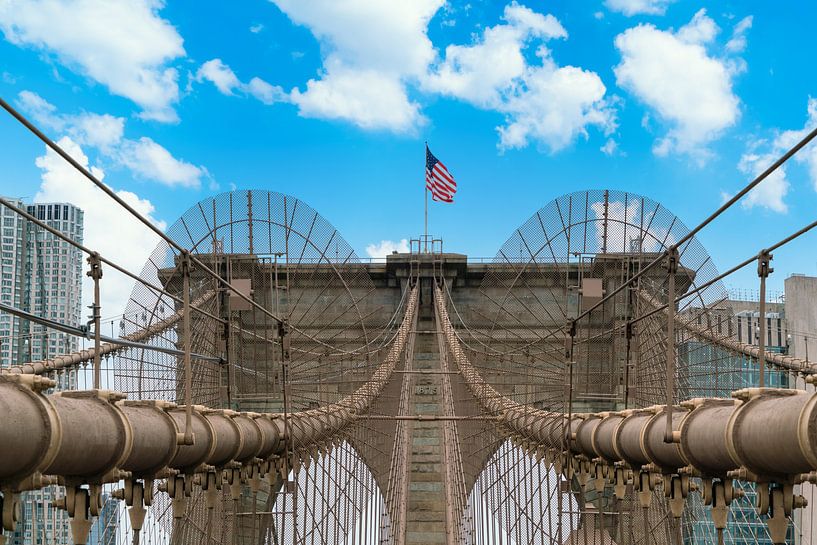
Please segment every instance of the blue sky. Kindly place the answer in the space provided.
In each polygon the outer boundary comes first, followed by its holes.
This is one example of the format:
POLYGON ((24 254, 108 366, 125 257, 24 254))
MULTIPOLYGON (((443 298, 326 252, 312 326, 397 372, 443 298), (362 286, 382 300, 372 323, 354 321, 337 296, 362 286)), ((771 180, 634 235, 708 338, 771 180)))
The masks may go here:
MULTIPOLYGON (((496 2, 427 0, 256 0, 165 4, 160 0, 0 0, 0 94, 35 120, 161 225, 168 225, 202 197, 234 188, 264 188, 298 196, 323 214, 363 256, 369 245, 415 237, 422 232, 424 140, 457 178, 460 189, 453 205, 431 205, 431 232, 444 238, 447 250, 491 257, 517 226, 559 194, 590 188, 623 189, 660 201, 690 226, 699 222, 817 122, 816 47, 806 22, 817 17, 817 5, 811 2, 618 0, 496 2)), ((89 243, 114 257, 139 264, 153 242, 45 150, 8 116, 0 124, 0 193, 28 198, 71 199, 90 210, 89 243)), ((817 209, 817 147, 812 147, 699 236, 721 270, 813 220, 817 209)), ((816 234, 777 254, 771 287, 779 290, 790 272, 817 274, 816 234)), ((753 266, 729 281, 733 287, 756 287, 753 266)))

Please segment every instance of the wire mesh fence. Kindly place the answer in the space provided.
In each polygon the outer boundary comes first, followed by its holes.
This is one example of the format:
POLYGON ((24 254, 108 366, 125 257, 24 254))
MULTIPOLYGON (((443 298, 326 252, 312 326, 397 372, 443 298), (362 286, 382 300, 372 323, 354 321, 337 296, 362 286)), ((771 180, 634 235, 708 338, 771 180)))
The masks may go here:
MULTIPOLYGON (((616 191, 590 191, 565 195, 545 206, 514 232, 490 263, 482 264, 482 278, 475 289, 462 289, 455 278, 441 282, 448 313, 470 362, 502 397, 527 407, 570 415, 646 408, 668 402, 682 412, 681 402, 697 397, 723 397, 761 382, 756 345, 762 316, 735 312, 713 261, 687 227, 666 208, 644 197, 616 191), (678 250, 675 264, 666 260, 672 249, 678 250)), ((282 413, 321 409, 344 399, 369 381, 388 350, 404 313, 410 278, 390 284, 373 272, 326 220, 298 199, 264 190, 219 194, 192 207, 166 233, 197 258, 188 276, 186 253, 166 241, 159 244, 145 264, 122 316, 104 323, 113 338, 132 340, 136 346, 111 345, 101 359, 101 386, 124 392, 132 399, 158 399, 184 404, 184 353, 188 339, 192 364, 192 403, 214 409, 282 413), (182 294, 187 290, 191 304, 187 318, 182 294), (283 336, 292 341, 285 364, 283 336), (185 336, 185 317, 190 320, 190 335, 185 336)), ((224 484, 216 498, 195 487, 181 516, 156 482, 153 504, 141 533, 141 543, 401 543, 405 514, 399 508, 407 475, 394 472, 408 464, 412 427, 396 418, 414 412, 405 404, 407 380, 391 381, 371 410, 329 445, 291 452, 291 463, 266 479, 246 480, 237 489, 224 484)), ((458 539, 464 543, 649 543, 652 535, 667 543, 691 543, 716 536, 705 505, 691 495, 680 521, 673 518, 667 497, 654 491, 646 509, 631 481, 620 495, 603 483, 564 471, 564 459, 529 447, 525 437, 511 437, 484 413, 462 376, 457 375, 440 346, 450 416, 473 416, 439 428, 457 468, 451 481, 458 539)), ((758 493, 752 483, 741 483, 743 494, 732 503, 724 543, 771 543, 767 527, 752 506, 758 493)), ((112 494, 117 485, 105 486, 105 503, 92 528, 91 543, 129 543, 134 539, 124 507, 112 494)), ((24 531, 35 534, 66 527, 64 516, 49 504, 62 490, 53 487, 31 493, 24 531)), ((57 380, 58 389, 86 389, 93 386, 89 352, 57 370, 52 349, 46 375, 57 380)), ((57 333, 47 324, 34 324, 17 341, 40 347, 66 340, 63 352, 73 353, 94 343, 73 333, 57 333)), ((780 363, 800 364, 783 354, 764 370, 764 384, 784 388, 797 387, 797 376, 780 363)), ((769 357, 786 351, 784 325, 764 329, 769 357)), ((63 239, 35 228, 32 245, 62 249, 63 239)), ((411 374, 409 349, 397 372, 411 374)), ((44 251, 40 253, 38 268, 49 264, 44 251)))

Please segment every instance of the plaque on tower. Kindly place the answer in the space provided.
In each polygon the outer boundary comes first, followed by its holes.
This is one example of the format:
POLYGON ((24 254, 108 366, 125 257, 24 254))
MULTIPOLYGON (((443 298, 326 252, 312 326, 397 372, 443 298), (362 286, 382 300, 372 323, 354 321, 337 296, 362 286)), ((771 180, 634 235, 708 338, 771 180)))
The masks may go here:
POLYGON ((600 278, 588 278, 586 277, 582 279, 581 294, 581 310, 584 312, 591 308, 601 300, 604 294, 603 285, 603 280, 600 278))
POLYGON ((234 278, 229 282, 234 289, 230 291, 229 302, 231 311, 244 311, 252 309, 252 305, 246 300, 239 295, 240 294, 245 296, 250 299, 252 295, 252 281, 248 278, 238 279, 240 278, 234 278))

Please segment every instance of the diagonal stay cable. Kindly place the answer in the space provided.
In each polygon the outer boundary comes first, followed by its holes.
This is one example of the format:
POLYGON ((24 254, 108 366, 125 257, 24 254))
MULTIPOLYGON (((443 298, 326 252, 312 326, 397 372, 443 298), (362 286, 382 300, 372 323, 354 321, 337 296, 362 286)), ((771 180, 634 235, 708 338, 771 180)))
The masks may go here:
MULTIPOLYGON (((101 262, 150 289, 162 295, 172 299, 178 303, 182 302, 181 298, 150 282, 129 271, 123 267, 108 259, 47 224, 21 208, 17 207, 5 198, 0 197, 0 205, 4 206, 22 217, 72 246, 89 255, 95 255, 99 256, 101 262)), ((192 309, 224 324, 224 320, 198 307, 190 305, 192 309)))
MULTIPOLYGON (((108 186, 101 181, 63 149, 14 108, 4 99, 0 96, 0 106, 31 132, 48 147, 65 160, 80 173, 116 202, 161 239, 182 254, 189 255, 191 262, 220 284, 230 289, 235 295, 280 324, 284 320, 259 304, 236 288, 232 284, 210 268, 187 249, 180 245, 120 197, 108 186)), ((290 330, 297 331, 311 340, 328 348, 333 348, 332 346, 303 332, 296 326, 290 325, 290 330)))
MULTIPOLYGON (((731 198, 674 244, 672 248, 677 248, 692 238, 715 219, 768 177, 817 136, 817 129, 816 127, 780 157, 771 165, 731 198)), ((669 250, 666 250, 638 272, 606 295, 596 303, 578 315, 574 320, 578 321, 612 298, 665 259, 669 250)))

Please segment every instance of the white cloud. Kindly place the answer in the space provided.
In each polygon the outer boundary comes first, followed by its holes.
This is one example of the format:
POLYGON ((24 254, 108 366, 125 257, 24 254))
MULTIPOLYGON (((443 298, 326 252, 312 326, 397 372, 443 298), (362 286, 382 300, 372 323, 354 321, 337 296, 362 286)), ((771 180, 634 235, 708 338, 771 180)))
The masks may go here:
POLYGON ((389 2, 378 0, 357 0, 353 2, 337 2, 333 0, 315 0, 308 2, 297 0, 272 0, 294 23, 307 26, 328 50, 328 56, 343 61, 343 65, 391 71, 398 71, 402 74, 421 74, 434 56, 433 46, 426 34, 428 21, 445 2, 441 0, 396 0, 389 2))
POLYGON ((501 149, 525 147, 529 141, 543 142, 553 151, 557 151, 569 145, 580 135, 587 136, 587 127, 593 125, 600 127, 607 134, 615 128, 615 114, 608 102, 603 99, 606 89, 598 76, 593 72, 570 66, 558 68, 545 62, 541 68, 532 70, 526 81, 528 89, 510 97, 505 107, 500 110, 508 113, 508 125, 499 128, 501 149))
POLYGON ((747 16, 742 19, 735 25, 731 39, 726 43, 726 50, 733 53, 741 53, 746 49, 747 43, 746 34, 753 24, 753 16, 747 16))
POLYGON ((651 120, 649 112, 645 112, 643 115, 640 123, 642 127, 643 128, 647 130, 651 130, 650 129, 651 120))
POLYGON ((706 9, 700 9, 694 15, 689 24, 683 26, 677 31, 676 36, 681 42, 689 44, 706 44, 712 42, 720 29, 710 17, 706 15, 706 9))
POLYGON ((654 25, 644 24, 627 30, 616 37, 615 44, 622 56, 622 61, 614 70, 618 84, 632 93, 654 110, 660 118, 671 126, 667 134, 656 142, 654 152, 658 155, 665 155, 672 151, 689 154, 702 163, 709 155, 707 145, 736 122, 739 116, 739 98, 733 93, 732 81, 737 69, 736 63, 710 56, 705 46, 712 42, 718 30, 714 22, 700 9, 689 23, 676 32, 658 30, 654 25))
POLYGON ((348 69, 337 67, 318 80, 310 80, 304 93, 295 88, 291 95, 292 102, 299 106, 299 114, 305 117, 346 120, 364 129, 385 129, 397 132, 411 132, 425 122, 418 105, 408 99, 403 85, 399 79, 375 70, 348 69))
MULTIPOLYGON (((779 168, 753 189, 742 199, 741 204, 745 209, 750 209, 756 206, 764 207, 779 213, 786 213, 788 208, 784 201, 790 187, 785 168, 779 168)), ((744 153, 738 165, 739 170, 750 177, 754 178, 765 170, 777 159, 777 155, 770 153, 761 154, 755 153, 744 153)), ((759 146, 765 143, 760 141, 759 146)))
MULTIPOLYGON (((807 119, 804 128, 800 130, 783 132, 778 139, 778 145, 787 149, 793 146, 817 126, 817 99, 809 97, 807 107, 807 119)), ((813 141, 799 152, 795 157, 796 161, 806 165, 814 190, 817 191, 817 146, 813 141)))
MULTIPOLYGON (((339 3, 332 0, 272 0, 294 23, 307 27, 321 44, 322 66, 317 76, 279 98, 277 88, 263 82, 245 84, 220 60, 207 61, 196 78, 211 80, 226 94, 248 93, 266 102, 287 100, 298 107, 301 116, 344 121, 369 130, 386 130, 398 133, 416 133, 427 121, 410 89, 446 95, 505 115, 505 123, 498 128, 500 149, 524 147, 534 142, 555 151, 565 148, 594 125, 608 135, 616 126, 615 113, 599 75, 579 67, 557 65, 545 44, 551 39, 565 39, 568 33, 555 17, 535 12, 513 1, 505 7, 502 23, 484 30, 473 45, 450 45, 441 60, 427 34, 429 21, 444 6, 444 21, 453 10, 444 0, 360 0, 339 3)), ((467 13, 471 5, 460 8, 467 13)))
POLYGON ((611 138, 609 138, 606 142, 600 149, 604 154, 608 156, 612 156, 619 152, 618 145, 616 141, 611 138))
POLYGON ((456 97, 482 107, 493 108, 500 106, 504 95, 510 92, 515 82, 524 77, 528 68, 524 50, 535 37, 543 42, 555 38, 567 38, 567 32, 552 15, 544 16, 514 4, 506 7, 504 17, 507 23, 485 29, 480 42, 470 46, 451 45, 446 48, 444 61, 429 75, 425 83, 429 89, 456 97))
MULTIPOLYGON (((158 242, 158 237, 96 187, 68 163, 48 148, 45 154, 36 159, 36 164, 41 170, 41 184, 34 200, 40 202, 68 202, 76 205, 84 210, 84 242, 86 246, 129 270, 139 271, 158 242)), ((119 315, 123 312, 133 286, 133 280, 107 268, 101 281, 101 312, 104 317, 119 315)), ((166 224, 155 217, 155 209, 151 202, 127 191, 117 190, 119 196, 162 230, 166 229, 166 224)), ((80 146, 69 137, 63 137, 57 143, 83 166, 89 169, 99 179, 104 178, 104 172, 90 163, 80 146)), ((83 307, 90 305, 93 297, 93 284, 88 277, 83 276, 83 307)))
POLYGON ((204 174, 203 169, 175 158, 163 147, 148 137, 143 137, 137 140, 123 139, 119 151, 119 159, 122 164, 141 177, 158 181, 170 186, 193 187, 199 187, 201 178, 204 174))
POLYGON ((294 23, 307 26, 322 45, 323 67, 318 78, 309 80, 305 90, 293 89, 291 97, 303 116, 344 120, 367 129, 384 129, 399 132, 412 132, 425 122, 418 105, 409 98, 406 84, 421 77, 436 54, 427 34, 427 24, 445 0, 396 0, 390 3, 379 0, 360 0, 340 3, 333 0, 316 0, 309 2, 297 0, 272 0, 294 23))
MULTIPOLYGON (((746 174, 755 177, 770 166, 781 156, 806 136, 817 124, 817 99, 809 97, 807 107, 807 115, 803 129, 776 131, 771 139, 755 139, 750 142, 738 165, 739 169, 746 174)), ((783 165, 752 190, 741 203, 746 209, 758 206, 782 213, 787 212, 788 207, 784 200, 791 186, 787 172, 787 165, 783 165)), ((817 191, 817 146, 812 142, 799 151, 794 157, 794 161, 805 166, 810 181, 815 191, 817 191)))
POLYGON ((111 153, 113 147, 123 141, 125 119, 107 114, 84 113, 77 116, 68 116, 68 132, 81 143, 90 145, 100 149, 105 153, 111 153))
POLYGON ((255 24, 251 25, 249 29, 251 33, 257 34, 261 32, 264 28, 263 24, 257 23, 259 24, 255 24))
POLYGON ((158 16, 165 3, 161 0, 7 0, 0 3, 0 28, 8 41, 17 45, 30 47, 56 55, 61 63, 106 86, 112 93, 130 99, 142 108, 141 118, 167 122, 178 120, 173 104, 179 99, 178 72, 169 63, 185 55, 182 38, 170 23, 158 16))
POLYGON ((206 80, 212 82, 222 94, 229 95, 233 94, 233 91, 241 86, 241 83, 231 68, 223 63, 220 59, 216 58, 205 62, 198 70, 196 76, 196 80, 200 82, 206 80))
POLYGON ((574 66, 558 66, 545 44, 550 40, 567 38, 567 31, 553 15, 542 15, 514 2, 506 6, 503 17, 505 22, 485 29, 478 42, 470 46, 452 45, 447 47, 444 60, 424 80, 425 88, 469 102, 481 108, 490 109, 506 114, 506 124, 498 128, 501 149, 526 147, 530 142, 544 143, 553 152, 570 145, 580 134, 586 136, 588 126, 595 125, 608 132, 615 128, 615 113, 605 97, 606 89, 597 73, 574 66), (529 64, 525 53, 534 47, 539 64, 529 64))
POLYGON ((274 86, 257 77, 253 77, 247 84, 241 82, 232 69, 217 58, 205 62, 196 73, 196 81, 201 82, 206 80, 212 82, 221 93, 227 95, 233 95, 237 92, 250 95, 267 105, 288 99, 280 86, 274 86))
POLYGON ((642 202, 638 199, 633 199, 628 202, 612 200, 607 203, 606 217, 608 225, 606 241, 603 225, 605 214, 605 205, 603 201, 597 201, 590 204, 590 209, 594 214, 596 221, 593 226, 596 244, 599 249, 606 247, 606 252, 658 252, 673 244, 677 241, 667 228, 653 226, 648 220, 653 213, 652 209, 642 211, 642 202), (624 224, 630 226, 625 229, 624 224))
POLYGON ((257 77, 253 77, 246 86, 246 91, 251 95, 263 103, 269 105, 275 102, 284 101, 288 99, 282 90, 280 86, 274 86, 263 80, 257 77))
POLYGON ((367 244, 366 251, 369 257, 376 258, 383 258, 395 252, 402 253, 409 253, 409 244, 407 239, 401 239, 400 241, 382 240, 378 243, 367 244))
POLYGON ((26 90, 19 93, 18 104, 22 110, 28 113, 39 123, 57 132, 67 134, 75 144, 91 146, 99 150, 103 156, 129 169, 139 177, 160 182, 168 186, 199 187, 201 178, 207 176, 206 169, 176 158, 166 149, 146 136, 136 140, 124 138, 125 119, 107 114, 98 114, 85 112, 75 115, 66 115, 58 113, 56 107, 35 93, 26 90))
POLYGON ((667 7, 676 0, 606 0, 605 4, 610 10, 619 12, 629 17, 635 15, 641 14, 656 15, 661 15, 665 14, 667 7))
POLYGON ((53 129, 62 129, 62 121, 56 115, 56 107, 44 99, 36 93, 26 90, 22 90, 18 95, 18 105, 30 115, 32 116, 37 123, 41 124, 53 129))
POLYGON ((79 144, 88 144, 107 151, 121 140, 124 132, 124 119, 105 114, 84 113, 72 116, 59 114, 56 107, 36 93, 26 90, 19 92, 17 102, 20 109, 31 116, 37 124, 58 132, 67 132, 79 144))

